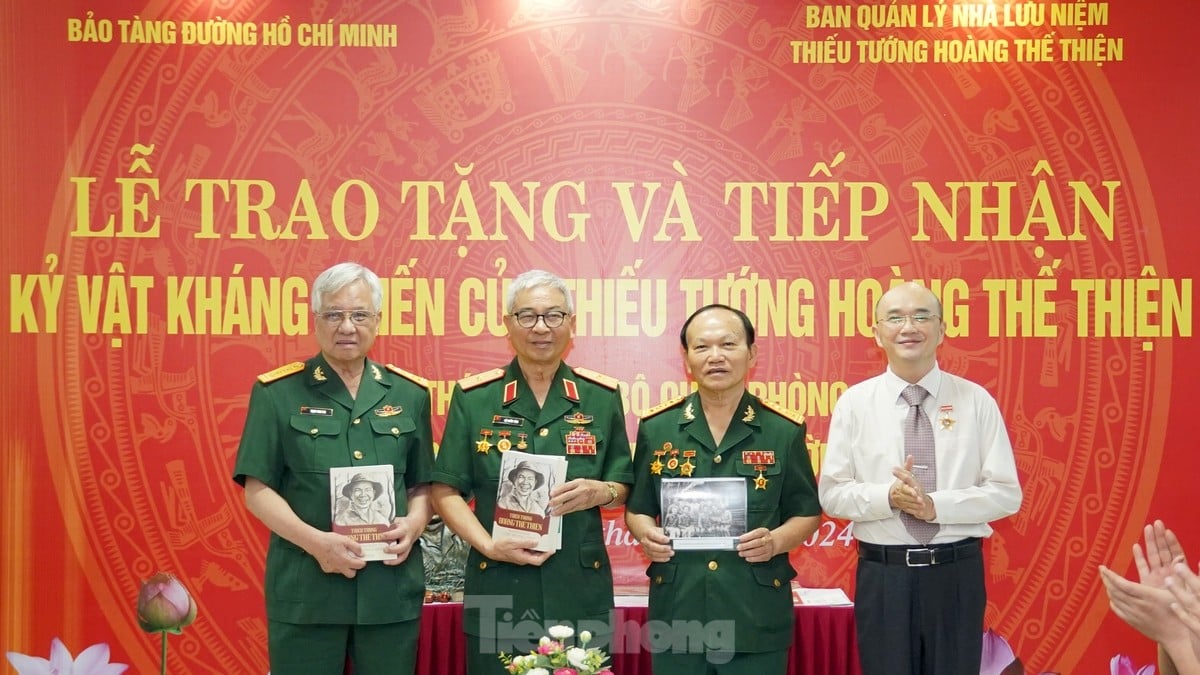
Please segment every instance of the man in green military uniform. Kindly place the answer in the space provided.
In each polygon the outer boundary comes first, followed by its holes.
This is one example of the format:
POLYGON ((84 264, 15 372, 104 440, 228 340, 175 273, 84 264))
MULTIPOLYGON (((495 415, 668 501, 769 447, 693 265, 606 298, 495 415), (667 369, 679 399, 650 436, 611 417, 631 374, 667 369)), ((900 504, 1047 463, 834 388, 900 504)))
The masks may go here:
POLYGON ((260 376, 252 389, 248 414, 235 465, 234 480, 244 485, 247 508, 271 530, 265 578, 270 666, 274 675, 341 675, 348 657, 358 675, 413 673, 424 589, 423 568, 418 540, 431 514, 429 483, 433 464, 430 391, 425 381, 394 366, 378 364, 365 357, 377 333, 383 291, 378 276, 359 264, 343 263, 324 271, 313 283, 312 302, 320 354, 304 362, 292 363, 260 376), (386 465, 392 466, 395 516, 379 540, 392 543, 383 549, 396 558, 379 562, 364 562, 361 545, 351 537, 332 532, 331 468, 386 465))
POLYGON ((471 545, 465 579, 464 630, 467 635, 468 674, 505 673, 497 652, 527 652, 551 624, 566 624, 598 634, 598 645, 611 633, 610 614, 614 603, 612 574, 603 539, 600 508, 622 505, 632 481, 631 461, 623 408, 615 380, 581 368, 572 369, 561 361, 574 332, 574 305, 564 281, 549 273, 536 270, 519 275, 508 288, 504 321, 516 356, 507 366, 460 380, 454 391, 433 476, 433 497, 439 514, 453 530, 471 545), (532 550, 538 538, 494 540, 491 535, 503 453, 516 449, 526 453, 567 457, 567 481, 550 492, 550 515, 562 516, 562 547, 550 552, 532 550), (474 512, 466 501, 474 497, 474 512))
MULTIPOLYGON (((698 309, 684 324, 681 334, 685 361, 698 391, 645 413, 638 427, 634 483, 626 508, 626 523, 651 561, 647 574, 650 578, 649 619, 669 626, 652 646, 655 675, 785 673, 794 620, 790 582, 795 575, 787 555, 818 529, 820 508, 802 420, 747 393, 745 382, 757 358, 753 326, 744 313, 720 304, 698 309), (735 550, 674 550, 659 521, 664 478, 695 479, 718 477, 740 478, 746 494, 745 531, 737 537, 735 550)), ((740 523, 728 523, 722 511, 719 518, 704 514, 704 506, 694 520, 697 536, 713 531, 741 531, 740 523)), ((687 483, 688 489, 703 489, 699 483, 687 483)))

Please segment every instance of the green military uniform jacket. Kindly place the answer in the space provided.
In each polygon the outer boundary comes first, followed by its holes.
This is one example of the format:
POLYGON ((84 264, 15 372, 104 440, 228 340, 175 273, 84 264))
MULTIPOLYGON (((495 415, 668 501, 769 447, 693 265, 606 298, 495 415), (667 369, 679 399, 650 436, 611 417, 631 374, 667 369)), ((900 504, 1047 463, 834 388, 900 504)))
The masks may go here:
MULTIPOLYGON (((513 449, 532 454, 566 456, 568 463, 566 480, 583 478, 631 484, 632 466, 624 413, 616 381, 597 373, 560 364, 547 398, 540 409, 514 358, 505 369, 496 369, 459 381, 454 390, 432 480, 457 488, 468 499, 475 497, 475 515, 487 531, 491 532, 497 496, 502 450, 513 449), (567 435, 581 429, 594 439, 594 454, 589 454, 593 443, 584 443, 586 454, 567 454, 567 435)), ((472 547, 465 574, 464 630, 470 634, 506 637, 502 623, 534 622, 540 624, 589 622, 588 628, 596 634, 600 622, 607 626, 614 600, 612 572, 603 538, 600 508, 568 513, 562 521, 562 547, 539 566, 520 566, 488 559, 472 547), (512 606, 496 607, 495 597, 512 606)))
MULTIPOLYGON (((715 444, 696 392, 647 413, 640 422, 636 439, 635 482, 626 505, 627 512, 660 517, 662 479, 674 477, 736 477, 744 479, 747 496, 746 532, 759 527, 774 528, 791 517, 821 514, 813 471, 807 450, 805 424, 785 411, 778 411, 745 392, 719 447, 715 444)), ((786 551, 765 562, 752 564, 739 557, 736 551, 676 551, 668 563, 651 563, 647 571, 650 581, 648 617, 655 621, 734 621, 734 645, 721 644, 722 651, 759 652, 785 649, 792 643, 794 618, 790 581, 795 575, 786 551)))
MULTIPOLYGON (((260 375, 252 390, 246 422, 235 465, 234 480, 244 485, 246 477, 254 477, 280 494, 300 518, 319 530, 332 531, 329 468, 346 466, 392 464, 397 516, 407 515, 406 489, 430 482, 433 461, 430 392, 425 381, 398 368, 367 361, 356 399, 352 397, 322 355, 260 375)), ((423 561, 418 545, 398 567, 371 561, 352 578, 323 572, 315 558, 272 532, 267 556, 265 592, 269 620, 303 624, 378 624, 419 619, 424 597, 423 561)))

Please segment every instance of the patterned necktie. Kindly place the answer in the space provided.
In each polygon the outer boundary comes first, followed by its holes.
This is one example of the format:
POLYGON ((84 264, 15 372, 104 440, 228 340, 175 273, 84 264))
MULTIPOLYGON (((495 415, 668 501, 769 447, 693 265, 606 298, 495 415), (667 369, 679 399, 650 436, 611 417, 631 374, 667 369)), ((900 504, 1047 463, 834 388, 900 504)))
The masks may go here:
MULTIPOLYGON (((918 385, 908 385, 900 395, 910 407, 904 423, 904 450, 906 455, 912 455, 914 459, 912 473, 925 492, 936 491, 936 460, 933 431, 930 420, 920 405, 930 393, 918 385)), ((941 528, 938 524, 919 519, 905 512, 901 512, 901 518, 908 532, 920 543, 928 544, 941 528)))

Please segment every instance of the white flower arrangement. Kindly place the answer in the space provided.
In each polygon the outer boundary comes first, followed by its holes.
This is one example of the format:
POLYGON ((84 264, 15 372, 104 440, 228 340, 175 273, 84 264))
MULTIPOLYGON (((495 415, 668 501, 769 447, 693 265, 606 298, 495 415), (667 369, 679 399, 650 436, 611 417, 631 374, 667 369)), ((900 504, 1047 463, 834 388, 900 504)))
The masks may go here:
POLYGON ((502 652, 499 657, 510 675, 614 675, 606 664, 609 658, 601 649, 585 647, 593 635, 588 631, 582 631, 579 635, 579 645, 570 646, 565 642, 575 636, 572 627, 557 624, 548 629, 549 635, 540 638, 536 649, 525 655, 509 655, 502 652))

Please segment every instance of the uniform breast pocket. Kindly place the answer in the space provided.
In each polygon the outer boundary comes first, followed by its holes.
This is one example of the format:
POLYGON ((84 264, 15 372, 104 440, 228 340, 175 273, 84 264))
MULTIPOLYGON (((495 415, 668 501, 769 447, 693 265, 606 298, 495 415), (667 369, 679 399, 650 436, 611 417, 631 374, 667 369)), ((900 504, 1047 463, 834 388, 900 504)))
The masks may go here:
POLYGON ((778 464, 761 465, 745 464, 739 462, 736 466, 736 473, 747 480, 747 509, 753 513, 767 513, 777 510, 782 492, 782 466, 778 464))
POLYGON ((411 450, 411 446, 416 442, 416 426, 413 420, 405 415, 400 417, 372 418, 369 423, 372 430, 379 463, 392 464, 399 477, 405 471, 408 455, 411 450))
POLYGON ((303 415, 293 415, 290 420, 292 435, 291 447, 295 448, 296 452, 290 454, 289 461, 296 471, 324 471, 333 466, 338 466, 344 463, 345 443, 342 437, 344 430, 344 423, 340 420, 332 418, 303 415))
POLYGON ((600 478, 603 461, 608 445, 604 433, 591 429, 570 427, 562 431, 564 452, 568 460, 567 480, 578 478, 600 478))

